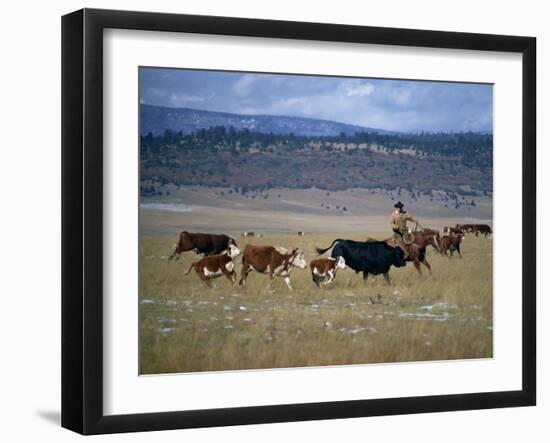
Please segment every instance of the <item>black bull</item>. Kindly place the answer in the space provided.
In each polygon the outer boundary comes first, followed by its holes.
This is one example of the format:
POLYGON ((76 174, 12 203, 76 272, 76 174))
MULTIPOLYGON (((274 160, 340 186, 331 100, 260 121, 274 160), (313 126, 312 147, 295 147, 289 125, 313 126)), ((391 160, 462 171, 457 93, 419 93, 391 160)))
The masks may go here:
POLYGON ((316 248, 318 254, 322 254, 334 246, 331 255, 334 259, 340 256, 344 257, 347 266, 356 271, 356 273, 362 272, 365 283, 369 274, 377 275, 382 273, 386 281, 389 285, 389 271, 391 266, 402 267, 406 265, 402 249, 398 247, 393 247, 382 241, 376 241, 360 242, 351 240, 335 239, 329 247, 323 249, 316 248))
POLYGON ((174 246, 173 251, 169 259, 170 260, 174 258, 178 260, 181 253, 192 250, 197 254, 203 254, 206 256, 219 254, 228 249, 230 244, 237 246, 235 239, 226 235, 222 234, 190 233, 186 231, 182 231, 178 240, 174 246))

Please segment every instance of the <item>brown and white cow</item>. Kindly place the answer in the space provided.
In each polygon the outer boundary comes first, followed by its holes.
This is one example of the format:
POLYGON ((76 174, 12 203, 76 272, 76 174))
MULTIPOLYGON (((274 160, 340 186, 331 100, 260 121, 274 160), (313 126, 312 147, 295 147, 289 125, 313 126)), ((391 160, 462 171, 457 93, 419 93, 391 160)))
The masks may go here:
POLYGON ((457 234, 450 233, 442 236, 441 239, 441 254, 446 255, 449 250, 451 256, 453 256, 454 251, 458 252, 460 258, 462 258, 460 249, 460 245, 464 236, 465 235, 461 233, 457 234))
POLYGON ((213 286, 210 280, 224 275, 234 284, 236 280, 235 264, 232 260, 240 254, 240 250, 235 245, 231 244, 223 254, 205 257, 198 261, 193 263, 184 275, 188 275, 194 268, 199 277, 207 287, 212 288, 213 286))
POLYGON ((311 273, 313 282, 319 287, 321 287, 321 281, 324 286, 332 283, 336 275, 337 269, 345 269, 346 265, 345 260, 341 255, 336 258, 331 257, 329 258, 320 258, 312 260, 310 264, 311 273), (328 277, 327 281, 323 280, 328 277))
POLYGON ((296 248, 290 251, 285 248, 269 246, 259 246, 248 244, 244 247, 243 256, 243 266, 239 285, 244 285, 247 277, 250 272, 254 271, 265 274, 269 274, 271 280, 276 276, 283 277, 288 288, 292 290, 290 283, 290 271, 294 267, 305 269, 307 265, 303 253, 300 249, 296 248))
POLYGON ((191 233, 187 231, 182 231, 178 240, 174 245, 172 254, 167 258, 170 260, 174 258, 178 260, 181 254, 188 251, 193 251, 197 254, 203 254, 207 256, 219 254, 228 249, 230 245, 238 246, 235 239, 224 234, 191 233))

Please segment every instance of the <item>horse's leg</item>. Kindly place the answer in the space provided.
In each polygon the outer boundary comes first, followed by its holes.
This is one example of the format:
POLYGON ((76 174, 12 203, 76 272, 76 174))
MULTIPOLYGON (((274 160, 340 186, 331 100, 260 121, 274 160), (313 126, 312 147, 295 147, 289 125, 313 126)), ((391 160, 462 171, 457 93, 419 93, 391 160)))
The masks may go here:
POLYGON ((422 274, 420 266, 420 263, 417 256, 416 256, 412 258, 413 263, 415 268, 419 274, 419 275, 423 275, 422 274))
POLYGON ((422 264, 424 264, 428 269, 431 276, 432 274, 431 265, 429 263, 426 258, 425 256, 424 259, 422 262, 422 264))

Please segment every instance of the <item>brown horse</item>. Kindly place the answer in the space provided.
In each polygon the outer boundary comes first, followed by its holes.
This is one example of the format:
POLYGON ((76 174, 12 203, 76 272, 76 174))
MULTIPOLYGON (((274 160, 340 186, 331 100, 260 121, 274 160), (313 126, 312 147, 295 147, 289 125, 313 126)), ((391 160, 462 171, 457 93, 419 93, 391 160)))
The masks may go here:
POLYGON ((428 268, 430 274, 432 273, 430 265, 426 258, 426 248, 431 245, 435 250, 440 251, 439 243, 440 244, 438 232, 432 232, 424 230, 425 231, 416 231, 412 233, 413 238, 413 242, 408 248, 409 255, 405 261, 412 261, 418 273, 422 275, 420 264, 421 263, 428 268))

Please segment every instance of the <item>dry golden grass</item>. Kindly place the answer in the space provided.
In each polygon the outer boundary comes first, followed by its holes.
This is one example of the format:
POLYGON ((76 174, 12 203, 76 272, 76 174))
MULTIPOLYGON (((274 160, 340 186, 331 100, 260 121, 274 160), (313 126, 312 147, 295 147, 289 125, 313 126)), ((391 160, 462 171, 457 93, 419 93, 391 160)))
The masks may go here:
MULTIPOLYGON (((388 287, 381 276, 372 279, 365 285, 360 274, 348 269, 338 271, 333 287, 318 289, 312 282, 309 270, 294 269, 291 276, 294 291, 289 291, 281 279, 276 279, 270 286, 268 276, 251 273, 245 288, 234 286, 223 277, 215 280, 215 289, 207 289, 194 273, 183 276, 190 263, 199 259, 193 252, 185 253, 178 263, 161 259, 169 253, 175 237, 142 237, 141 243, 140 304, 140 373, 145 374, 267 368, 480 358, 492 356, 493 331, 492 268, 492 240, 468 236, 463 243, 463 259, 441 256, 430 248, 428 257, 433 269, 431 277, 423 267, 423 276, 418 276, 412 265, 389 271, 393 283, 388 287)), ((328 246, 336 236, 332 234, 298 236, 290 235, 269 235, 262 238, 237 238, 241 250, 247 243, 302 247, 308 260, 315 257, 314 246, 328 246)), ((363 240, 367 237, 355 235, 339 237, 363 240)), ((241 257, 237 257, 237 270, 240 278, 241 257)))

